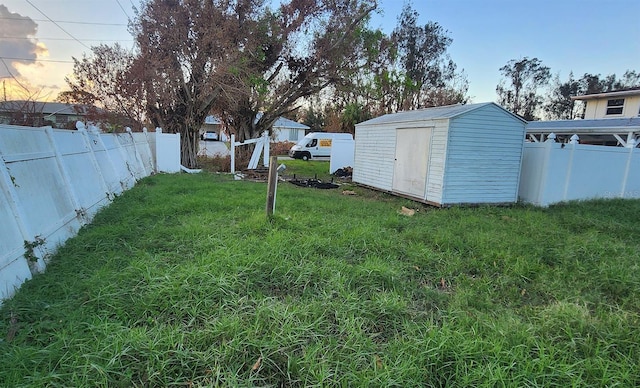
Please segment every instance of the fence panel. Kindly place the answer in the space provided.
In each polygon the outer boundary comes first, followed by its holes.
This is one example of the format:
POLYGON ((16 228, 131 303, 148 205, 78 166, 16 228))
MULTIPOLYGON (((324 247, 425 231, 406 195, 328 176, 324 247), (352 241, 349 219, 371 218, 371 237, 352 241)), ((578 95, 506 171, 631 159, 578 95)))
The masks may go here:
MULTIPOLYGON (((17 287, 34 274, 45 269, 48 257, 83 225, 89 222, 99 209, 110 202, 115 195, 133 186, 136 181, 155 172, 155 134, 144 133, 100 134, 95 127, 87 130, 83 125, 76 131, 54 129, 50 127, 36 128, 0 125, 0 301, 11 296, 17 287)), ((179 143, 173 142, 174 151, 179 155, 179 143)))
POLYGON ((90 148, 86 141, 84 132, 76 131, 53 130, 49 128, 49 132, 60 159, 60 168, 65 174, 75 202, 75 209, 79 216, 93 216, 98 209, 108 203, 108 189, 90 148))
POLYGON ((130 188, 135 184, 135 176, 128 162, 128 158, 124 157, 124 152, 118 140, 118 137, 111 134, 100 134, 100 138, 104 146, 104 148, 113 167, 117 178, 122 188, 121 192, 130 188))
MULTIPOLYGON (((137 152, 139 156, 144 170, 143 172, 144 176, 148 176, 155 171, 154 159, 150 143, 152 142, 155 143, 155 134, 148 133, 145 127, 143 133, 131 133, 133 138, 135 147, 137 152)), ((154 147, 155 150, 155 144, 154 147)))
POLYGON ((544 206, 563 201, 599 198, 640 198, 640 152, 634 148, 630 148, 572 144, 561 144, 550 141, 543 143, 525 143, 519 193, 519 197, 522 201, 544 206))

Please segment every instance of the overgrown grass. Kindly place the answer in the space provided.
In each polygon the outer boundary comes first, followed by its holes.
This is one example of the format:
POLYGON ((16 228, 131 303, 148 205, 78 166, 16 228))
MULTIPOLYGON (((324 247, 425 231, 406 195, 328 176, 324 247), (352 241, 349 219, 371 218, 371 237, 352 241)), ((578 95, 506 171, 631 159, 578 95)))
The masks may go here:
POLYGON ((305 189, 284 183, 278 186, 276 217, 269 223, 264 215, 266 184, 234 181, 225 176, 204 173, 196 175, 157 175, 145 179, 103 211, 53 258, 46 273, 28 282, 0 309, 0 386, 109 386, 396 386, 400 387, 501 386, 640 386, 640 346, 636 338, 640 330, 640 229, 637 222, 640 201, 607 200, 568 204, 541 209, 526 206, 431 209, 405 200, 357 188, 358 196, 342 196, 340 190, 305 189), (398 214, 402 205, 420 210, 411 218, 398 214))

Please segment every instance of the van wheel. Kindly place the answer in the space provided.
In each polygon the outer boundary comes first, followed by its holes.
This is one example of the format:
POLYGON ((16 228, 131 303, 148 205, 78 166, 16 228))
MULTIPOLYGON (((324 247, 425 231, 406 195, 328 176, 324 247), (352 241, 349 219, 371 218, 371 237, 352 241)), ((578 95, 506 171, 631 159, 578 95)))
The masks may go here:
POLYGON ((310 159, 310 154, 308 153, 304 153, 302 156, 302 160, 306 161, 310 159))

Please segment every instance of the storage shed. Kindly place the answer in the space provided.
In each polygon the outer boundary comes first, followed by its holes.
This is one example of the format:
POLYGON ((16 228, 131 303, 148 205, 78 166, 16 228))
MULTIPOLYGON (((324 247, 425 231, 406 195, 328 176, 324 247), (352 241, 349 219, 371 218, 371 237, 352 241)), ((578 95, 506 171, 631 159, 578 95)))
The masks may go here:
POLYGON ((458 204, 503 203, 512 203, 517 201, 519 179, 525 134, 526 121, 494 103, 481 103, 465 105, 453 105, 389 114, 355 125, 355 155, 353 181, 363 185, 438 206, 458 204))

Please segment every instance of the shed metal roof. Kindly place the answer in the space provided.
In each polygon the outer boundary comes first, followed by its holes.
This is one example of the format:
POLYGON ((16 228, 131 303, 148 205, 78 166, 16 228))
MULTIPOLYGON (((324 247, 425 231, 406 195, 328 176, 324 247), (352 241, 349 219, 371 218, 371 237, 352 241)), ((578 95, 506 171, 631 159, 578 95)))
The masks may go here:
POLYGON ((409 122, 426 120, 449 119, 462 115, 486 106, 493 105, 504 111, 515 118, 526 123, 526 121, 514 114, 506 110, 498 104, 490 102, 484 103, 468 104, 464 105, 460 104, 420 109, 408 111, 404 111, 385 115, 356 124, 356 126, 376 124, 381 124, 403 122, 409 122))
POLYGON ((636 132, 640 130, 640 118, 617 118, 613 119, 577 120, 536 121, 527 122, 526 132, 537 134, 543 133, 570 134, 578 133, 593 134, 606 134, 636 132))

